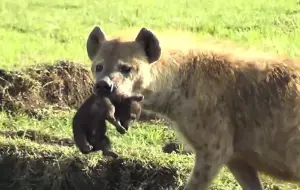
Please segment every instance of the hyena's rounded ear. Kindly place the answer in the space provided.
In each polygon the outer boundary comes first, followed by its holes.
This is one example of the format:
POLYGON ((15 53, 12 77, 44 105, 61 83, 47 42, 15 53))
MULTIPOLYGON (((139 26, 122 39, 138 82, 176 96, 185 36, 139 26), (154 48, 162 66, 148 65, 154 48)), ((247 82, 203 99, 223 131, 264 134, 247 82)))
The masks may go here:
POLYGON ((155 35, 149 30, 145 28, 142 28, 139 32, 135 40, 137 42, 141 44, 147 56, 149 64, 150 63, 152 63, 158 60, 161 54, 161 48, 159 42, 159 41, 155 35))
POLYGON ((99 28, 101 27, 96 26, 91 32, 88 37, 86 44, 87 51, 89 59, 92 60, 97 53, 101 46, 104 41, 106 40, 104 32, 99 28))

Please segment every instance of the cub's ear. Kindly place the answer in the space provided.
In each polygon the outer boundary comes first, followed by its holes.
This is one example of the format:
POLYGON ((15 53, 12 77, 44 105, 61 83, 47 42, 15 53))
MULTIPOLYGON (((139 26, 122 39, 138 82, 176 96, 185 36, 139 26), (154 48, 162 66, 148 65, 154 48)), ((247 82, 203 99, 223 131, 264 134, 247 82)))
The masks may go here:
POLYGON ((137 42, 143 47, 146 54, 148 58, 148 62, 151 63, 152 63, 158 60, 161 54, 161 48, 159 44, 159 41, 155 35, 149 30, 145 28, 142 28, 139 32, 135 40, 137 42))
POLYGON ((106 40, 104 32, 99 28, 101 27, 96 26, 91 32, 88 37, 86 44, 87 51, 89 59, 92 60, 97 53, 101 46, 104 41, 106 41, 106 40))

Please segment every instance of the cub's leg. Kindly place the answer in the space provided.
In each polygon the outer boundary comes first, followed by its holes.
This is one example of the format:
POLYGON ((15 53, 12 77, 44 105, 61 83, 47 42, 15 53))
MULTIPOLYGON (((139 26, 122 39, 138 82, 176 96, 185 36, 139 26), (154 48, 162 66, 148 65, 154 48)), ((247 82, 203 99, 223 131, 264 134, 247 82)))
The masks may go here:
POLYGON ((117 119, 108 118, 107 120, 113 125, 114 125, 117 131, 121 134, 125 134, 126 133, 126 129, 121 125, 120 121, 116 120, 117 119))
MULTIPOLYGON (((81 153, 86 154, 87 154, 92 150, 92 146, 89 143, 87 139, 87 137, 85 131, 80 129, 75 129, 74 132, 74 136, 73 134, 74 141, 76 145, 79 149, 81 153)), ((82 126, 76 126, 78 128, 82 126)))
POLYGON ((118 158, 118 155, 114 152, 109 149, 111 149, 111 145, 110 140, 107 136, 104 136, 102 141, 101 144, 102 149, 103 153, 104 156, 108 156, 114 158, 114 159, 118 158))
POLYGON ((264 189, 262 185, 257 171, 252 167, 243 161, 239 159, 232 159, 234 160, 230 160, 227 164, 228 169, 229 169, 235 178, 243 189, 244 190, 262 190, 264 189))
POLYGON ((107 108, 107 114, 106 118, 109 122, 115 126, 117 131, 121 134, 125 134, 126 133, 126 129, 121 125, 119 121, 117 121, 114 115, 115 113, 115 108, 113 104, 111 103, 110 98, 109 100, 106 96, 103 100, 104 101, 107 108))

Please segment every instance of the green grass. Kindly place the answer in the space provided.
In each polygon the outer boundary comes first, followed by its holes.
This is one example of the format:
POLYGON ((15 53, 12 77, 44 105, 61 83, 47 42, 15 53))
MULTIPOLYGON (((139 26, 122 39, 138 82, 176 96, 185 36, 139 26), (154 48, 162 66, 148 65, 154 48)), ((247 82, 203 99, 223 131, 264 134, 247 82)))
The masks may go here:
POLYGON ((107 34, 117 34, 122 30, 133 27, 138 28, 145 26, 160 31, 167 29, 184 30, 194 32, 201 36, 212 36, 223 39, 228 39, 248 46, 253 45, 260 49, 273 51, 282 54, 297 56, 300 48, 299 40, 300 36, 299 22, 300 16, 300 2, 296 0, 279 0, 275 2, 271 0, 255 0, 246 2, 242 0, 233 0, 223 1, 213 0, 209 1, 199 0, 188 0, 166 1, 154 0, 150 1, 138 0, 115 1, 107 0, 74 0, 70 1, 50 0, 45 1, 39 0, 1 0, 0 5, 0 37, 1 41, 0 48, 0 67, 12 67, 23 66, 39 62, 56 60, 57 58, 88 62, 85 47, 85 43, 87 36, 94 25, 100 25, 107 34))
MULTIPOLYGON (((260 50, 273 52, 282 55, 287 55, 295 58, 300 55, 300 0, 279 0, 275 2, 271 0, 255 0, 251 1, 237 0, 218 1, 190 0, 165 1, 157 0, 121 0, 117 1, 105 0, 75 0, 69 1, 51 0, 0 0, 0 68, 13 69, 43 62, 52 62, 59 59, 79 61, 87 65, 89 64, 85 48, 85 44, 87 36, 94 25, 100 25, 109 36, 119 34, 124 30, 134 28, 149 27, 156 31, 177 30, 182 30, 200 37, 212 37, 218 39, 225 39, 247 47, 254 47, 260 50)), ((12 151, 14 156, 9 157, 11 164, 20 174, 18 180, 22 181, 15 184, 19 189, 25 189, 31 184, 39 185, 38 189, 63 188, 65 181, 72 181, 67 171, 68 165, 65 160, 72 160, 75 156, 86 161, 85 167, 95 167, 103 157, 99 154, 84 156, 74 147, 68 147, 44 143, 40 143, 23 138, 10 139, 0 136, 0 145, 5 153, 12 151), (42 158, 44 154, 54 155, 50 163, 42 166, 49 169, 49 174, 42 173, 39 179, 32 179, 33 174, 28 174, 30 167, 38 169, 22 159, 37 160, 42 158), (62 173, 61 177, 54 177, 62 173), (61 167, 67 169, 61 171, 61 167)), ((181 175, 177 176, 171 172, 167 175, 174 175, 176 179, 176 185, 183 185, 193 164, 193 159, 192 155, 168 154, 162 152, 162 147, 165 142, 175 139, 175 133, 163 124, 149 124, 140 122, 134 125, 126 135, 122 136, 118 134, 111 127, 109 131, 116 152, 131 163, 141 162, 147 167, 139 170, 135 168, 135 172, 142 171, 141 175, 154 168, 150 163, 154 163, 158 168, 176 169, 181 175)), ((29 129, 34 129, 42 135, 55 136, 59 138, 71 137, 71 120, 74 112, 64 112, 52 113, 49 118, 40 121, 19 115, 11 119, 1 112, 0 129, 15 131, 29 129)), ((241 189, 225 168, 214 181, 211 189, 241 189)), ((263 178, 269 189, 300 189, 300 187, 263 178)), ((132 168, 128 168, 117 174, 124 177, 133 177, 132 168)), ((131 180, 118 178, 119 182, 129 188, 131 180)), ((5 183, 13 184, 14 180, 9 174, 5 183)), ((76 187, 67 186, 72 190, 76 187)), ((144 182, 151 182, 143 178, 144 182)), ((81 173, 79 169, 76 174, 81 173)))

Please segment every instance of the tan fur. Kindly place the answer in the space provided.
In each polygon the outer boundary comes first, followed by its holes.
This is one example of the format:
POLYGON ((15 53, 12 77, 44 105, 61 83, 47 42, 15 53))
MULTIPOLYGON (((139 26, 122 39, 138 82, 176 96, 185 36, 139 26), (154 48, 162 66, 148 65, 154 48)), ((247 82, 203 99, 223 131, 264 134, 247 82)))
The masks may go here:
POLYGON ((105 67, 111 69, 96 75, 96 82, 104 76, 110 76, 120 91, 128 94, 135 93, 140 93, 144 95, 143 108, 160 114, 172 122, 179 133, 195 152, 195 164, 185 190, 202 190, 208 188, 212 180, 217 174, 223 165, 227 165, 243 189, 263 189, 257 171, 263 172, 277 178, 293 182, 300 182, 300 73, 299 62, 275 57, 265 54, 256 54, 234 49, 216 49, 212 46, 203 45, 193 49, 165 51, 157 62, 149 64, 143 47, 137 41, 125 42, 117 40, 105 41, 97 51, 97 56, 91 59, 94 65, 101 60, 105 67), (121 63, 117 60, 121 60, 132 65, 133 69, 128 76, 119 72, 117 65, 121 63))

